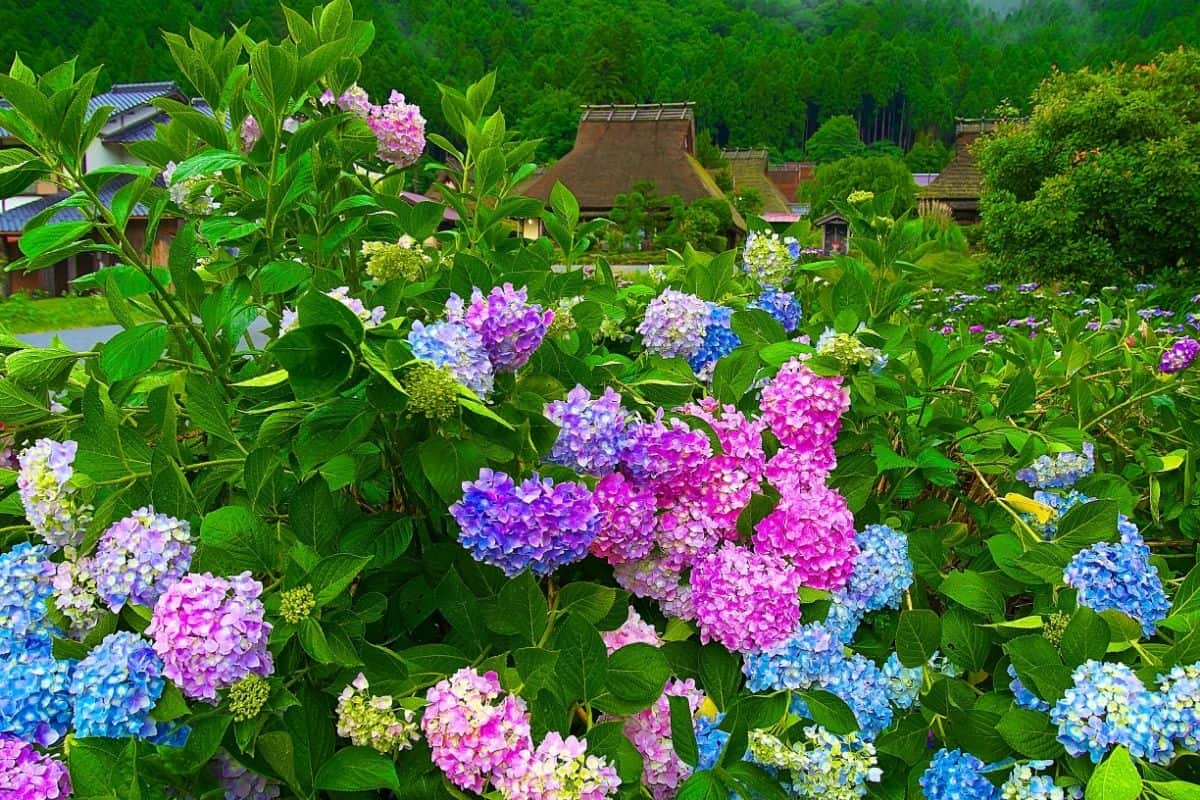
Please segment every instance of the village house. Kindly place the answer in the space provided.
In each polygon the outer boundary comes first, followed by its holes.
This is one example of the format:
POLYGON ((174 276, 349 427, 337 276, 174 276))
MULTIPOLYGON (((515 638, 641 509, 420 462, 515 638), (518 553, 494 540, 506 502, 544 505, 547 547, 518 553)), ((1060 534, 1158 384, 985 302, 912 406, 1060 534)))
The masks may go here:
MULTIPOLYGON (((156 125, 167 120, 166 115, 150 103, 155 99, 167 98, 186 103, 189 99, 174 82, 116 84, 91 100, 90 111, 107 105, 113 109, 107 122, 87 150, 84 165, 87 170, 118 164, 141 164, 127 149, 131 143, 153 139, 156 125)), ((0 201, 0 261, 7 264, 21 256, 18 243, 23 230, 32 218, 70 195, 48 181, 37 181, 20 195, 0 201)), ((71 281, 106 265, 106 254, 82 253, 52 267, 32 273, 16 272, 0 273, 0 290, 4 293, 41 291, 57 295, 67 290, 71 281)), ((164 220, 157 230, 152 261, 165 264, 167 247, 177 224, 172 220, 164 220)), ((140 205, 133 210, 127 233, 134 245, 143 246, 147 229, 146 209, 140 205)), ((107 204, 127 181, 119 179, 108 183, 101 191, 101 199, 107 204)), ((62 209, 51 220, 56 222, 79 220, 83 218, 77 209, 62 209)), ((16 145, 16 141, 0 128, 0 148, 16 145)))
MULTIPOLYGON (((696 139, 693 102, 626 105, 584 105, 573 149, 559 160, 522 186, 521 193, 548 203, 550 192, 557 182, 562 182, 578 199, 582 218, 606 217, 612 210, 616 196, 629 192, 637 182, 651 181, 660 196, 676 195, 687 204, 704 197, 725 198, 713 177, 696 158, 695 143, 696 139)), ((542 233, 541 220, 530 219, 523 223, 522 234, 533 239, 542 233)), ((734 209, 732 215, 738 230, 744 229, 744 222, 734 209)))
MULTIPOLYGON (((763 205, 759 215, 764 221, 775 224, 789 224, 799 220, 807 210, 807 206, 795 202, 796 192, 803 179, 801 169, 771 171, 767 149, 731 149, 722 151, 722 155, 728 163, 734 191, 752 190, 762 199, 763 205), (779 176, 791 190, 791 195, 781 190, 775 175, 779 176), (796 179, 795 186, 791 185, 793 175, 796 179)), ((796 167, 804 166, 793 161, 796 167)))
POLYGON ((996 121, 988 119, 970 119, 958 118, 956 122, 955 154, 949 164, 931 181, 919 189, 918 196, 922 210, 948 208, 953 219, 961 225, 972 225, 980 221, 979 208, 982 180, 976 159, 970 148, 980 136, 995 131, 996 121))

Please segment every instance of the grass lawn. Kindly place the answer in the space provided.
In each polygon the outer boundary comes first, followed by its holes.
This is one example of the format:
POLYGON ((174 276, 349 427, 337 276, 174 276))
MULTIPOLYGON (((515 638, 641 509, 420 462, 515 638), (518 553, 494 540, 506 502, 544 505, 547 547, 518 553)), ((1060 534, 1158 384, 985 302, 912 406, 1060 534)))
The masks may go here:
POLYGON ((59 297, 33 300, 23 295, 15 295, 9 298, 0 298, 0 324, 11 333, 36 333, 117 324, 102 296, 59 297))

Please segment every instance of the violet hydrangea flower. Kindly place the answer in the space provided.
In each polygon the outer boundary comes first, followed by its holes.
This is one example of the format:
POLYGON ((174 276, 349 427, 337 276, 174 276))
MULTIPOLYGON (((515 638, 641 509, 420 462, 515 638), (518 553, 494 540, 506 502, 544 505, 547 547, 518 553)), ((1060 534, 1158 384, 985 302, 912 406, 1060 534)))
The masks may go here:
POLYGON ((550 731, 533 752, 526 751, 520 761, 497 782, 505 800, 602 800, 615 794, 621 782, 614 767, 604 757, 587 754, 587 743, 574 736, 564 737, 556 731, 550 731))
POLYGON ((4 800, 65 800, 70 796, 72 789, 67 766, 52 756, 40 753, 31 744, 13 736, 3 735, 0 739, 0 797, 4 800))
POLYGON ((433 761, 454 786, 479 794, 489 782, 505 776, 533 749, 528 711, 522 698, 504 693, 495 672, 480 674, 467 666, 428 689, 421 726, 430 747, 433 761))
POLYGON ((695 474, 711 456, 712 448, 707 436, 701 431, 692 429, 682 420, 673 417, 667 424, 660 417, 651 422, 636 423, 629 426, 622 446, 621 465, 624 471, 636 481, 644 483, 660 493, 674 493, 690 484, 695 474))
POLYGON ((710 316, 708 304, 698 297, 668 288, 647 305, 642 323, 638 326, 637 331, 642 337, 643 345, 647 351, 669 358, 676 357, 690 358, 702 347, 710 316))
POLYGON ((627 414, 621 404, 621 396, 608 386, 601 396, 593 399, 585 387, 578 385, 567 394, 566 400, 559 400, 548 403, 545 410, 545 417, 561 428, 547 460, 570 468, 578 472, 605 476, 617 466, 624 436, 627 414))
POLYGON ((476 481, 463 483, 464 497, 449 508, 460 529, 459 541, 476 560, 498 567, 511 577, 528 568, 537 574, 548 574, 561 566, 584 558, 599 529, 600 517, 590 491, 581 483, 555 481, 535 475, 518 485, 506 474, 483 467, 476 481))
POLYGON ((720 549, 697 558, 691 573, 692 598, 702 642, 718 641, 730 650, 752 652, 769 648, 784 642, 801 619, 798 595, 800 576, 784 558, 775 555, 755 552, 727 541, 720 549))
POLYGON ((266 646, 273 625, 264 620, 264 606, 259 598, 263 587, 248 571, 232 578, 215 577, 210 573, 189 574, 168 588, 158 600, 146 633, 153 638, 153 648, 164 661, 163 674, 177 685, 186 696, 216 704, 219 690, 231 686, 250 674, 269 676, 273 670, 272 656, 266 646))
POLYGON ((473 289, 470 304, 465 306, 457 295, 452 295, 447 303, 447 319, 451 322, 461 322, 479 335, 495 372, 515 372, 526 363, 541 343, 554 316, 553 310, 543 310, 542 306, 528 303, 527 288, 515 289, 510 282, 492 289, 486 298, 478 288, 473 289))
POLYGON ((78 443, 70 440, 59 442, 43 437, 17 456, 20 466, 17 483, 25 514, 35 533, 53 547, 77 546, 82 540, 85 529, 91 518, 91 508, 82 503, 72 482, 78 443))
POLYGON ((281 790, 277 782, 253 772, 234 760, 226 751, 220 750, 214 758, 211 768, 224 792, 225 800, 274 800, 280 796, 281 790))
POLYGON ((446 367, 458 382, 482 398, 490 394, 494 385, 493 368, 480 336, 464 324, 452 322, 437 322, 426 326, 418 320, 413 325, 408 337, 408 342, 415 357, 432 362, 435 366, 446 367))
POLYGON ((388 103, 381 106, 371 106, 366 121, 376 136, 378 143, 377 154, 380 159, 402 167, 409 166, 418 160, 425 148, 425 120, 416 104, 407 103, 403 94, 394 90, 390 94, 388 103))
POLYGON ((641 755, 643 760, 643 782, 649 790, 654 800, 668 800, 675 797, 679 786, 691 775, 692 769, 678 757, 674 748, 671 733, 669 696, 685 697, 693 715, 703 702, 704 696, 692 680, 671 679, 666 685, 663 693, 653 705, 626 718, 623 724, 624 733, 641 755))
POLYGON ((804 450, 831 448, 840 430, 842 414, 849 408, 849 395, 842 387, 842 377, 822 377, 813 372, 799 360, 793 359, 782 366, 776 376, 762 389, 760 402, 763 418, 783 446, 804 450))
POLYGON ((101 537, 92 566, 96 579, 97 594, 116 613, 127 601, 152 608, 163 592, 187 573, 193 555, 189 523, 155 512, 151 505, 137 510, 111 526, 101 537))
POLYGON ((614 565, 637 560, 646 556, 654 546, 656 502, 653 492, 648 488, 626 478, 622 473, 614 472, 605 476, 597 483, 593 492, 593 500, 598 510, 600 520, 597 533, 589 547, 591 554, 605 559, 614 565))
POLYGON ((1164 374, 1171 374, 1180 372, 1192 365, 1200 351, 1200 342, 1190 337, 1182 337, 1174 342, 1170 348, 1163 352, 1159 366, 1159 371, 1164 374))
POLYGON ((692 587, 683 581, 681 571, 670 567, 660 558, 651 557, 619 564, 614 567, 614 578, 621 587, 640 597, 646 597, 656 600, 664 613, 685 620, 696 619, 692 587))

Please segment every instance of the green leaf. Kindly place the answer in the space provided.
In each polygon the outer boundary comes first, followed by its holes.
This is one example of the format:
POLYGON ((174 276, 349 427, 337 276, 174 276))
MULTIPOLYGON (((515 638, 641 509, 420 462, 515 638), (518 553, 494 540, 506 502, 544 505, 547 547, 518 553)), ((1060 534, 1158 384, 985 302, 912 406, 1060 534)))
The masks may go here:
POLYGON ((925 666, 939 647, 941 636, 941 623, 936 613, 926 609, 902 611, 896 631, 896 651, 903 666, 913 668, 925 666))
POLYGON ((376 789, 390 789, 399 793, 401 789, 393 761, 372 749, 364 747, 350 747, 335 752, 332 758, 321 767, 316 777, 314 788, 335 791, 360 791, 376 789))
POLYGON ((605 757, 616 768, 618 775, 624 784, 635 784, 640 781, 643 770, 643 760, 640 753, 624 733, 622 721, 611 721, 597 725, 587 732, 585 737, 588 745, 588 752, 605 757))
POLYGON ((309 278, 311 269, 308 265, 294 261, 289 260, 271 262, 265 265, 255 273, 254 280, 258 283, 259 289, 264 295, 272 295, 284 293, 293 289, 309 278))
POLYGON ((759 797, 765 800, 789 800, 789 794, 783 789, 777 776, 770 774, 757 764, 739 760, 724 768, 725 774, 737 784, 738 794, 742 797, 759 797))
POLYGON ((609 657, 606 684, 609 693, 623 702, 644 708, 648 707, 660 697, 671 672, 667 659, 660 649, 644 643, 634 643, 618 649, 609 657))
POLYGON ((1005 603, 1004 595, 981 574, 967 570, 959 572, 950 572, 939 587, 939 592, 949 598, 972 610, 993 618, 1004 617, 1005 603))
POLYGON ((317 607, 323 607, 344 593, 365 566, 371 561, 371 557, 341 553, 323 557, 305 578, 304 582, 312 585, 315 594, 317 607))
POLYGON ((738 693, 742 683, 741 661, 738 656, 715 644, 710 644, 702 647, 699 652, 698 670, 700 679, 699 683, 704 686, 709 697, 720 711, 727 710, 738 693))
POLYGON ((568 612, 579 616, 594 624, 598 624, 607 617, 616 602, 617 592, 615 588, 587 582, 573 582, 561 588, 558 595, 558 610, 568 612))
POLYGON ((684 782, 674 800, 728 800, 729 794, 724 785, 720 782, 712 771, 705 770, 695 773, 684 782))
POLYGON ((1169 781, 1146 781, 1145 785, 1166 800, 1200 800, 1200 784, 1176 780, 1169 781))
POLYGON ((176 185, 185 180, 192 177, 209 175, 219 171, 236 168, 248 163, 247 157, 239 153, 217 150, 206 150, 179 163, 171 177, 171 184, 176 185))
POLYGON ((1137 769, 1133 762, 1127 749, 1123 746, 1118 746, 1105 761, 1101 762, 1096 768, 1086 787, 1085 800, 1134 800, 1142 793, 1142 781, 1137 769))
POLYGON ((525 686, 524 692, 532 696, 544 689, 553 690, 555 683, 555 668, 558 656, 557 652, 535 647, 518 648, 513 653, 514 662, 518 673, 525 686))
POLYGON ((79 354, 65 348, 55 346, 47 348, 27 348, 10 354, 4 361, 4 367, 8 377, 17 383, 30 388, 43 388, 61 381, 79 359, 79 354))
POLYGON ((536 644, 540 639, 547 626, 549 609, 546 599, 531 572, 526 570, 515 578, 505 583, 499 592, 497 610, 488 626, 497 633, 520 637, 523 643, 536 644))
POLYGON ((162 355, 166 346, 167 328, 162 322, 152 322, 139 325, 119 333, 103 345, 99 359, 100 367, 112 381, 123 380, 140 374, 155 364, 162 355))
POLYGON ((1096 613, 1089 608, 1080 606, 1074 613, 1063 634, 1059 649, 1067 666, 1073 668, 1082 664, 1089 659, 1103 660, 1110 642, 1110 631, 1107 623, 1096 613))
POLYGON ((811 689, 797 692, 807 705, 811 719, 832 733, 840 735, 848 734, 858 730, 858 723, 854 713, 840 697, 824 690, 811 689))
POLYGON ((599 634, 592 625, 576 615, 568 615, 555 631, 554 641, 559 653, 556 669, 564 699, 588 701, 600 695, 606 688, 607 666, 606 648, 599 634))
POLYGON ((338 335, 339 329, 327 326, 302 326, 289 332, 270 345, 269 350, 274 354, 288 374, 288 378, 298 399, 311 400, 323 397, 336 391, 349 377, 353 364, 352 352, 338 335))
POLYGON ((670 713, 670 724, 672 744, 675 753, 687 765, 695 767, 699 759, 698 747, 695 736, 694 723, 688 698, 671 694, 668 698, 670 713))
POLYGON ((1053 759, 1063 756, 1064 748, 1057 740, 1057 729, 1045 714, 1022 708, 1015 708, 1005 713, 996 727, 1005 742, 1017 752, 1028 758, 1041 759, 1053 759))
POLYGON ((89 222, 64 222, 52 223, 29 228, 19 241, 19 246, 22 253, 31 259, 41 254, 46 253, 76 242, 92 228, 89 222))
POLYGON ((193 424, 210 435, 231 443, 236 443, 237 439, 229 422, 226 405, 214 383, 200 374, 190 373, 185 381, 184 406, 193 424))
POLYGON ((48 166, 30 151, 18 148, 0 150, 0 199, 5 199, 21 193, 29 186, 48 172, 48 166))
POLYGON ((307 618, 300 621, 297 631, 298 638, 305 652, 316 661, 323 664, 333 664, 337 659, 325 633, 317 621, 307 618))
POLYGON ((1094 500, 1074 506, 1059 521, 1054 544, 1066 549, 1072 553, 1099 542, 1116 540, 1119 534, 1117 525, 1119 509, 1115 500, 1105 498, 1094 500))
POLYGON ((8 379, 0 379, 0 419, 9 425, 21 425, 43 420, 49 416, 49 408, 45 396, 37 397, 8 379))
POLYGON ((1036 386, 1032 374, 1026 369, 1022 369, 1013 379, 999 400, 996 413, 997 417, 1003 418, 1024 412, 1033 404, 1036 394, 1036 386))
POLYGON ((333 543, 343 523, 339 518, 335 510, 333 498, 325 481, 319 478, 313 478, 300 485, 290 498, 288 510, 289 520, 298 539, 320 553, 327 552, 333 547, 333 543))
POLYGON ((1040 635, 1028 635, 1015 638, 1004 645, 1020 680, 1041 698, 1053 704, 1059 699, 1072 684, 1071 671, 1065 667, 1058 653, 1053 646, 1040 635))
POLYGON ((1200 610, 1200 564, 1192 568, 1174 594, 1171 610, 1171 616, 1180 615, 1200 610))
POLYGON ((260 575, 273 573, 277 570, 281 554, 280 544, 272 531, 268 529, 246 508, 239 506, 228 506, 211 511, 202 521, 200 537, 200 551, 196 557, 202 569, 207 569, 219 574, 232 575, 248 570, 260 575))
POLYGON ((452 441, 442 437, 432 437, 420 449, 420 462, 427 478, 444 502, 451 503, 461 499, 463 493, 462 482, 476 479, 481 468, 488 464, 482 452, 476 444, 468 440, 452 441))

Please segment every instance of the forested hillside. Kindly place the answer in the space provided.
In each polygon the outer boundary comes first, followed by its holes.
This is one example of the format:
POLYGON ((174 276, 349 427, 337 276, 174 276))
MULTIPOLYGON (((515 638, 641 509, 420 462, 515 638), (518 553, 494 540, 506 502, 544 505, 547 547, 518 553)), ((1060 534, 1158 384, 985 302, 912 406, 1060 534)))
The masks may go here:
MULTIPOLYGON (((821 121, 839 113, 858 119, 865 140, 890 139, 907 148, 921 135, 948 137, 954 116, 984 114, 1006 98, 1020 106, 1050 69, 1146 60, 1157 51, 1200 40, 1200 4, 1154 0, 1029 0, 1004 18, 967 0, 881 0, 863 3, 834 0, 358 0, 358 13, 375 21, 378 41, 365 61, 363 83, 374 93, 396 87, 425 107, 434 126, 438 126, 435 79, 461 85, 491 69, 499 69, 498 99, 516 126, 528 135, 546 137, 545 158, 568 149, 580 102, 695 100, 699 122, 720 144, 771 146, 778 155, 794 155, 821 121)), ((82 65, 107 64, 106 80, 144 80, 177 77, 158 30, 182 31, 190 23, 207 30, 229 30, 231 22, 246 22, 255 37, 281 33, 284 22, 276 0, 111 0, 91 4, 62 0, 33 0, 0 6, 0 58, 8 62, 15 50, 39 70, 78 53, 82 65)), ((300 0, 293 5, 305 13, 313 3, 300 0)))

